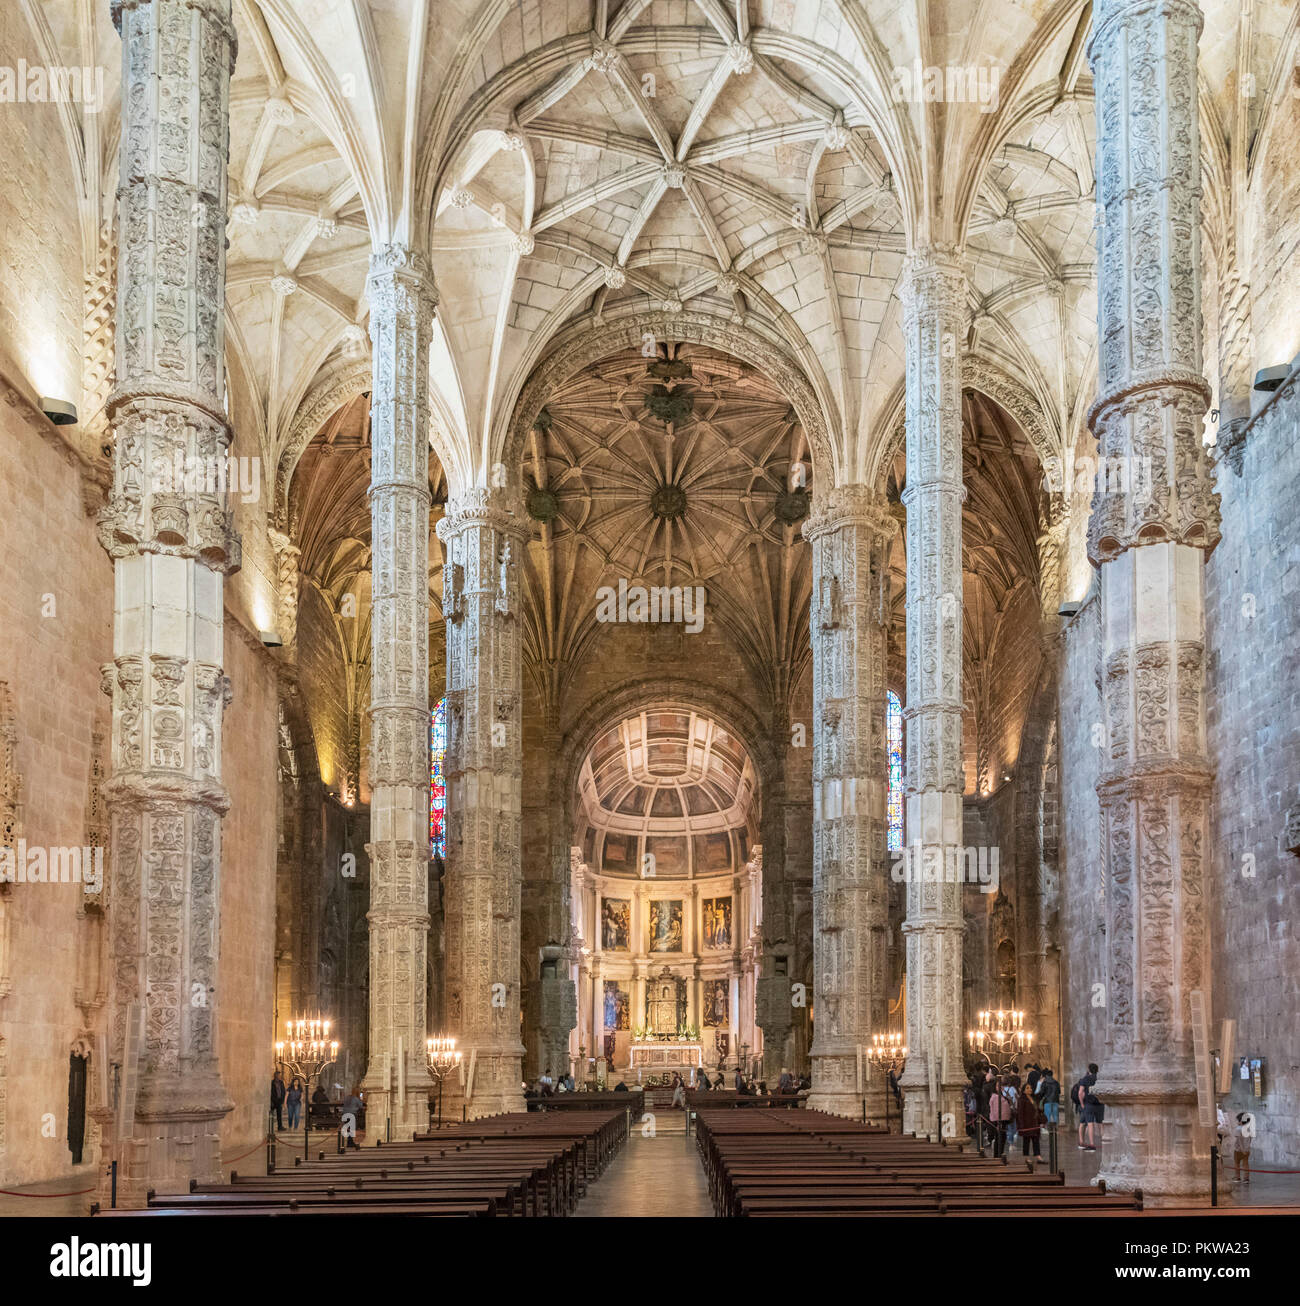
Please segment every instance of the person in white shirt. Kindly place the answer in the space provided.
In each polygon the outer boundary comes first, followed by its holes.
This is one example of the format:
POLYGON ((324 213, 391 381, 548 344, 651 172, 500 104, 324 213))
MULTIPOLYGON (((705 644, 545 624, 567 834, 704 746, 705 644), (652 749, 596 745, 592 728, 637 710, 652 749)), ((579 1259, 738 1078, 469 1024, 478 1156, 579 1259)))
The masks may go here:
POLYGON ((1241 1180, 1243 1167, 1245 1171, 1244 1182, 1250 1183, 1250 1154, 1255 1132, 1255 1123, 1253 1115, 1248 1112, 1241 1112, 1237 1114, 1235 1127, 1233 1131, 1233 1145, 1235 1178, 1241 1180))

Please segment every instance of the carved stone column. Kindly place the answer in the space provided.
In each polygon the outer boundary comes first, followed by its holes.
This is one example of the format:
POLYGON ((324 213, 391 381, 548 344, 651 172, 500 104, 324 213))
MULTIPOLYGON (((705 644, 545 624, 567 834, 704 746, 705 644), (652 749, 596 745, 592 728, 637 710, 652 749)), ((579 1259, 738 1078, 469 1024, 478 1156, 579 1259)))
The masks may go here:
POLYGON ((1150 464, 1138 490, 1094 494, 1088 556, 1100 570, 1102 646, 1099 674, 1107 738, 1100 781, 1105 889, 1107 1047, 1093 1056, 1102 1066, 1097 1091, 1114 1123, 1101 1174, 1108 1186, 1124 1192, 1139 1187, 1157 1204, 1203 1195, 1208 1187, 1209 1130, 1199 1126, 1194 1087, 1190 993, 1209 993, 1204 860, 1210 845, 1209 812, 1213 775, 1206 748, 1204 565, 1219 536, 1219 512, 1200 438, 1209 393, 1202 377, 1200 286, 1200 164, 1197 110, 1197 41, 1203 19, 1193 0, 1100 0, 1091 45, 1099 128, 1097 183, 1103 214, 1099 260, 1100 394, 1088 417, 1102 457, 1150 464))
POLYGON ((448 838, 446 909, 448 1018, 465 1054, 465 1104, 471 1117, 524 1108, 521 1087, 523 1047, 520 1041, 521 770, 521 632, 520 567, 528 529, 522 507, 501 491, 475 488, 451 500, 437 530, 448 551, 444 572, 444 614, 447 622, 448 838))
POLYGON ((574 984, 570 977, 564 948, 554 944, 542 945, 539 979, 531 986, 531 991, 527 996, 525 1015, 531 1031, 537 1034, 539 1042, 539 1072, 547 1070, 557 1079, 565 1074, 570 1067, 569 1035, 577 1021, 577 997, 574 984))
POLYGON ((886 503, 863 485, 834 488, 802 529, 813 548, 813 901, 815 1022, 810 1107, 846 1115, 859 1114, 865 1096, 870 1116, 883 1116, 883 1090, 877 1078, 859 1070, 860 1050, 869 1045, 872 1032, 885 1029, 887 893, 886 834, 885 645, 889 610, 888 549, 897 527, 886 503))
POLYGON ((240 553, 224 494, 204 492, 205 477, 186 475, 187 468, 221 466, 232 436, 224 411, 225 217, 229 131, 229 81, 236 51, 229 0, 116 0, 112 13, 123 42, 116 386, 107 407, 116 435, 112 491, 100 515, 100 541, 115 563, 114 661, 103 668, 103 687, 113 700, 112 777, 104 787, 112 822, 110 1060, 119 1066, 120 1111, 101 1114, 107 1158, 118 1159, 118 1205, 144 1206, 146 1190, 185 1191, 190 1179, 220 1179, 220 1122, 232 1105, 220 1082, 216 1041, 221 822, 230 802, 221 782, 221 721, 231 690, 223 666, 223 578, 239 567, 240 553))
POLYGON ((762 774, 761 857, 761 886, 762 974, 756 979, 755 1002, 756 1021, 763 1031, 763 1075, 773 1085, 791 1058, 790 1042, 794 1024, 794 993, 792 989, 795 946, 790 918, 790 891, 786 880, 785 821, 785 751, 791 742, 788 721, 783 714, 772 733, 772 762, 762 774))
POLYGON ((931 248, 909 258, 903 286, 906 363, 907 475, 903 500, 907 510, 907 649, 906 760, 907 917, 903 926, 907 953, 907 1042, 910 1052, 902 1083, 906 1091, 904 1131, 933 1135, 941 1112, 961 1121, 962 1051, 963 822, 962 559, 962 442, 960 342, 964 309, 964 276, 954 251, 931 248))
POLYGON ((426 1065, 429 823, 428 547, 430 498, 428 486, 428 354, 437 294, 426 258, 410 248, 392 244, 373 255, 368 282, 373 349, 371 518, 372 538, 370 842, 366 846, 370 864, 369 1063, 365 1080, 368 1114, 380 1137, 388 1120, 395 1139, 409 1139, 414 1130, 426 1128, 429 1078, 426 1065), (405 1083, 398 1080, 399 1046, 405 1083))

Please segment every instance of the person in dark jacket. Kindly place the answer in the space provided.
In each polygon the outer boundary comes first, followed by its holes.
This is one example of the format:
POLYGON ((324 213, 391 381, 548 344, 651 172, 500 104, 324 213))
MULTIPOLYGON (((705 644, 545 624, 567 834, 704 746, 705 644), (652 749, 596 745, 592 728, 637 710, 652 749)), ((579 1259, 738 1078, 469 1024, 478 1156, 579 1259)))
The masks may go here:
POLYGON ((1031 1149, 1038 1163, 1042 1164, 1040 1135, 1041 1129, 1041 1118, 1038 1107, 1028 1090, 1017 1094, 1015 1112, 1018 1134, 1022 1142, 1022 1155, 1028 1159, 1031 1149))
POLYGON ((291 1082, 287 1091, 285 1101, 288 1117, 288 1127, 291 1131, 296 1129, 300 1120, 303 1096, 303 1088, 302 1081, 296 1077, 291 1082))
POLYGON ((284 1127, 282 1110, 286 1096, 286 1088, 281 1070, 277 1069, 274 1074, 270 1086, 270 1106, 276 1117, 276 1129, 281 1131, 284 1127))
POLYGON ((1050 1125, 1055 1126, 1059 1121, 1059 1107, 1061 1091, 1061 1085, 1055 1078, 1051 1068, 1045 1068, 1039 1081, 1037 1096, 1043 1111, 1044 1120, 1050 1125))

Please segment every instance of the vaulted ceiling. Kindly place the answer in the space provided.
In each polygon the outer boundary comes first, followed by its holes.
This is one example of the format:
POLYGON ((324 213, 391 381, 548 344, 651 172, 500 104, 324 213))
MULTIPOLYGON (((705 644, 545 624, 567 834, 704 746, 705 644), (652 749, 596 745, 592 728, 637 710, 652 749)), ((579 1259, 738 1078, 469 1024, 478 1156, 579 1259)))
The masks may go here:
POLYGON ((809 508, 810 469, 805 438, 787 397, 752 365, 705 347, 686 345, 642 352, 625 350, 593 364, 554 390, 525 450, 523 473, 535 534, 527 559, 528 616, 525 639, 531 663, 552 677, 547 688, 557 694, 597 634, 596 592, 624 580, 633 585, 704 587, 710 619, 720 621, 758 676, 794 677, 807 659, 811 559, 799 527, 809 508))
MULTIPOLYGON (((401 239, 430 247, 442 294, 431 369, 436 448, 453 487, 485 479, 501 454, 515 396, 561 329, 650 310, 670 319, 683 306, 742 321, 795 356, 817 392, 834 445, 835 479, 881 478, 901 397, 902 366, 897 289, 905 248, 934 239, 962 244, 970 282, 968 344, 1020 377, 1058 447, 1070 448, 1094 385, 1093 115, 1086 49, 1092 5, 1077 0, 599 0, 521 6, 508 0, 232 0, 240 52, 233 82, 228 335, 234 406, 284 488, 301 451, 339 403, 366 388, 365 271, 370 247, 401 239), (961 70, 971 94, 931 102, 911 86, 929 68, 961 70)), ((1275 104, 1288 90, 1297 42, 1297 6, 1289 0, 1204 0, 1202 123, 1210 245, 1221 245, 1241 219, 1242 197, 1257 180, 1275 104)), ((94 266, 116 193, 120 44, 101 7, 81 0, 21 0, 41 62, 103 65, 107 95, 100 112, 67 112, 68 146, 83 202, 88 267, 94 266)))

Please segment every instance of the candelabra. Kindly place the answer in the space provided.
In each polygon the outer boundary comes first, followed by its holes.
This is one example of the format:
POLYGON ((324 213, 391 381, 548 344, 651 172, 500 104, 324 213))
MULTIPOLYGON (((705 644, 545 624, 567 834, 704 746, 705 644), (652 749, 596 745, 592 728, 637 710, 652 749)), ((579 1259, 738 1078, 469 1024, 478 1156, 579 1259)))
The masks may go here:
POLYGON ((873 1034, 871 1045, 865 1050, 869 1062, 880 1069, 885 1079, 886 1130, 890 1132, 890 1100, 895 1091, 894 1079, 904 1068, 909 1051, 902 1041, 902 1035, 898 1033, 873 1034))
POLYGON ((991 1068, 995 1066, 1002 1074, 1010 1069, 1012 1056, 1028 1055, 1032 1048, 1034 1034, 1024 1027, 1025 1012, 1018 1010, 980 1010, 977 1015, 978 1028, 968 1032, 968 1043, 972 1053, 982 1057, 991 1068), (991 1053, 1006 1060, 997 1065, 991 1053))
POLYGON ((331 1021, 318 1019, 287 1020, 287 1038, 276 1042, 275 1049, 278 1063, 287 1068, 291 1079, 297 1077, 303 1081, 304 1160, 309 1154, 310 1113, 312 1081, 320 1076, 337 1058, 339 1043, 329 1037, 331 1021))
POLYGON ((438 1129, 442 1128, 442 1105, 443 1083, 445 1076, 462 1063, 462 1053, 455 1048, 456 1041, 453 1037, 430 1037, 426 1041, 426 1054, 428 1069, 438 1088, 438 1129))

